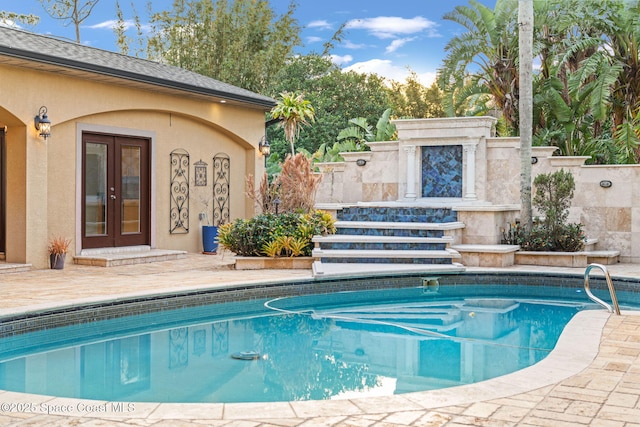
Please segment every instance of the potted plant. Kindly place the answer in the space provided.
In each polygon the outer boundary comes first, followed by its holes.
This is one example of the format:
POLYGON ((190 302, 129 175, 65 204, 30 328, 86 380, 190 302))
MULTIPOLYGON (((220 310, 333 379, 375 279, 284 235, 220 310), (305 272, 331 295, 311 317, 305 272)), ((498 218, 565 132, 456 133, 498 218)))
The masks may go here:
POLYGON ((64 238, 60 236, 54 236, 49 242, 48 246, 48 250, 50 257, 50 265, 51 269, 63 269, 64 267, 65 257, 69 247, 71 240, 64 238))

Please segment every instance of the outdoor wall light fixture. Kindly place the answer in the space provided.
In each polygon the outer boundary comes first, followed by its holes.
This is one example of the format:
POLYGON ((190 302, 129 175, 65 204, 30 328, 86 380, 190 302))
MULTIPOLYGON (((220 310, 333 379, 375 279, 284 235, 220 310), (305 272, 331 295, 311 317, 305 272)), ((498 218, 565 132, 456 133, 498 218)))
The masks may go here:
POLYGON ((45 141, 51 134, 51 122, 48 118, 47 113, 47 106, 42 106, 39 110, 38 114, 34 120, 34 125, 37 131, 39 131, 39 136, 43 137, 45 141))
POLYGON ((601 180, 599 183, 600 187, 605 188, 610 188, 612 185, 612 181, 608 180, 601 180))
POLYGON ((531 157, 531 164, 537 164, 538 162, 538 158, 534 156, 535 157, 531 157))
POLYGON ((357 159, 356 162, 357 166, 365 166, 367 162, 365 159, 357 159))
POLYGON ((258 147, 261 154, 265 157, 269 156, 270 154, 270 145, 269 143, 264 136, 263 136, 259 142, 258 147))

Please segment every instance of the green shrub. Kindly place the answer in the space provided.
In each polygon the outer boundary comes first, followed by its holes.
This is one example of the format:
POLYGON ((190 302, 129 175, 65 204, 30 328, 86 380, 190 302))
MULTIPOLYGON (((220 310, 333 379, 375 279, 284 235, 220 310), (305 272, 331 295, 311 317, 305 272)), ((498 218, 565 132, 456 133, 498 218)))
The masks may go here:
POLYGON ((543 214, 543 219, 536 218, 531 230, 527 233, 525 227, 518 223, 508 225, 510 230, 503 230, 502 244, 513 244, 520 245, 521 249, 527 251, 552 251, 573 252, 583 250, 586 239, 582 224, 576 223, 566 223, 569 207, 574 193, 575 183, 572 174, 561 169, 553 174, 542 174, 537 176, 534 181, 536 191, 533 200, 533 204, 539 212, 543 214))
POLYGON ((310 256, 312 248, 311 240, 314 235, 335 233, 334 220, 329 214, 321 211, 316 211, 308 214, 290 213, 277 214, 267 213, 258 215, 248 220, 240 219, 219 228, 218 238, 221 245, 240 256, 310 256))

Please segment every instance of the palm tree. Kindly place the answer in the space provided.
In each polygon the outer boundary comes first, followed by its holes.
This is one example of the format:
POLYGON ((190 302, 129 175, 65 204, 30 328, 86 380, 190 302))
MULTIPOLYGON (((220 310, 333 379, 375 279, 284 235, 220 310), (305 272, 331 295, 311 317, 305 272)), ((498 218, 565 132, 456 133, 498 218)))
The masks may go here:
POLYGON ((528 233, 532 227, 531 175, 532 118, 533 114, 533 82, 532 78, 533 42, 533 0, 519 0, 518 14, 519 30, 519 60, 520 106, 519 111, 521 170, 521 201, 522 221, 528 233))
POLYGON ((439 73, 439 84, 446 95, 444 100, 448 116, 456 115, 461 107, 470 102, 474 103, 471 107, 479 108, 486 113, 490 108, 495 107, 500 110, 511 132, 518 130, 518 92, 519 88, 517 63, 518 57, 518 38, 513 36, 518 32, 515 18, 519 0, 497 0, 494 11, 476 0, 469 0, 470 6, 458 6, 451 12, 444 15, 444 19, 451 20, 465 27, 467 31, 452 38, 444 49, 448 52, 439 73))
POLYGON ((280 99, 270 112, 272 119, 280 120, 280 124, 283 128, 286 140, 290 142, 292 157, 295 156, 295 150, 294 143, 304 125, 308 125, 315 120, 315 111, 309 100, 304 99, 303 93, 298 94, 289 92, 284 92, 280 94, 280 99))

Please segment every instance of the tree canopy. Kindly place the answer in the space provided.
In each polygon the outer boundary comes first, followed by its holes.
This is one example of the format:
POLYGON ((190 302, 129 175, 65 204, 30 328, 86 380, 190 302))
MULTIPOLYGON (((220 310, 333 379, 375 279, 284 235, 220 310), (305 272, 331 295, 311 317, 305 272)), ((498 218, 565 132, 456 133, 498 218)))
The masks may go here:
MULTIPOLYGON (((292 1, 286 14, 277 17, 268 0, 174 0, 173 9, 152 14, 151 23, 152 31, 146 42, 146 53, 149 58, 184 68, 259 93, 264 93, 267 87, 292 54, 294 47, 300 44, 300 28, 294 16, 296 4, 292 1)), ((126 41, 122 41, 121 49, 127 48, 126 41)))
MULTIPOLYGON (((534 0, 534 38, 533 55, 541 65, 533 77, 533 144, 558 146, 564 155, 590 155, 595 163, 637 163, 639 157, 640 133, 640 57, 637 50, 640 37, 640 0, 534 0)), ((459 6, 444 17, 465 26, 466 31, 452 38, 447 45, 447 56, 440 71, 439 84, 445 94, 447 115, 487 113, 495 108, 501 115, 503 135, 517 135, 519 92, 516 18, 517 0, 498 0, 493 10, 474 0, 470 0, 469 6, 459 6)))

